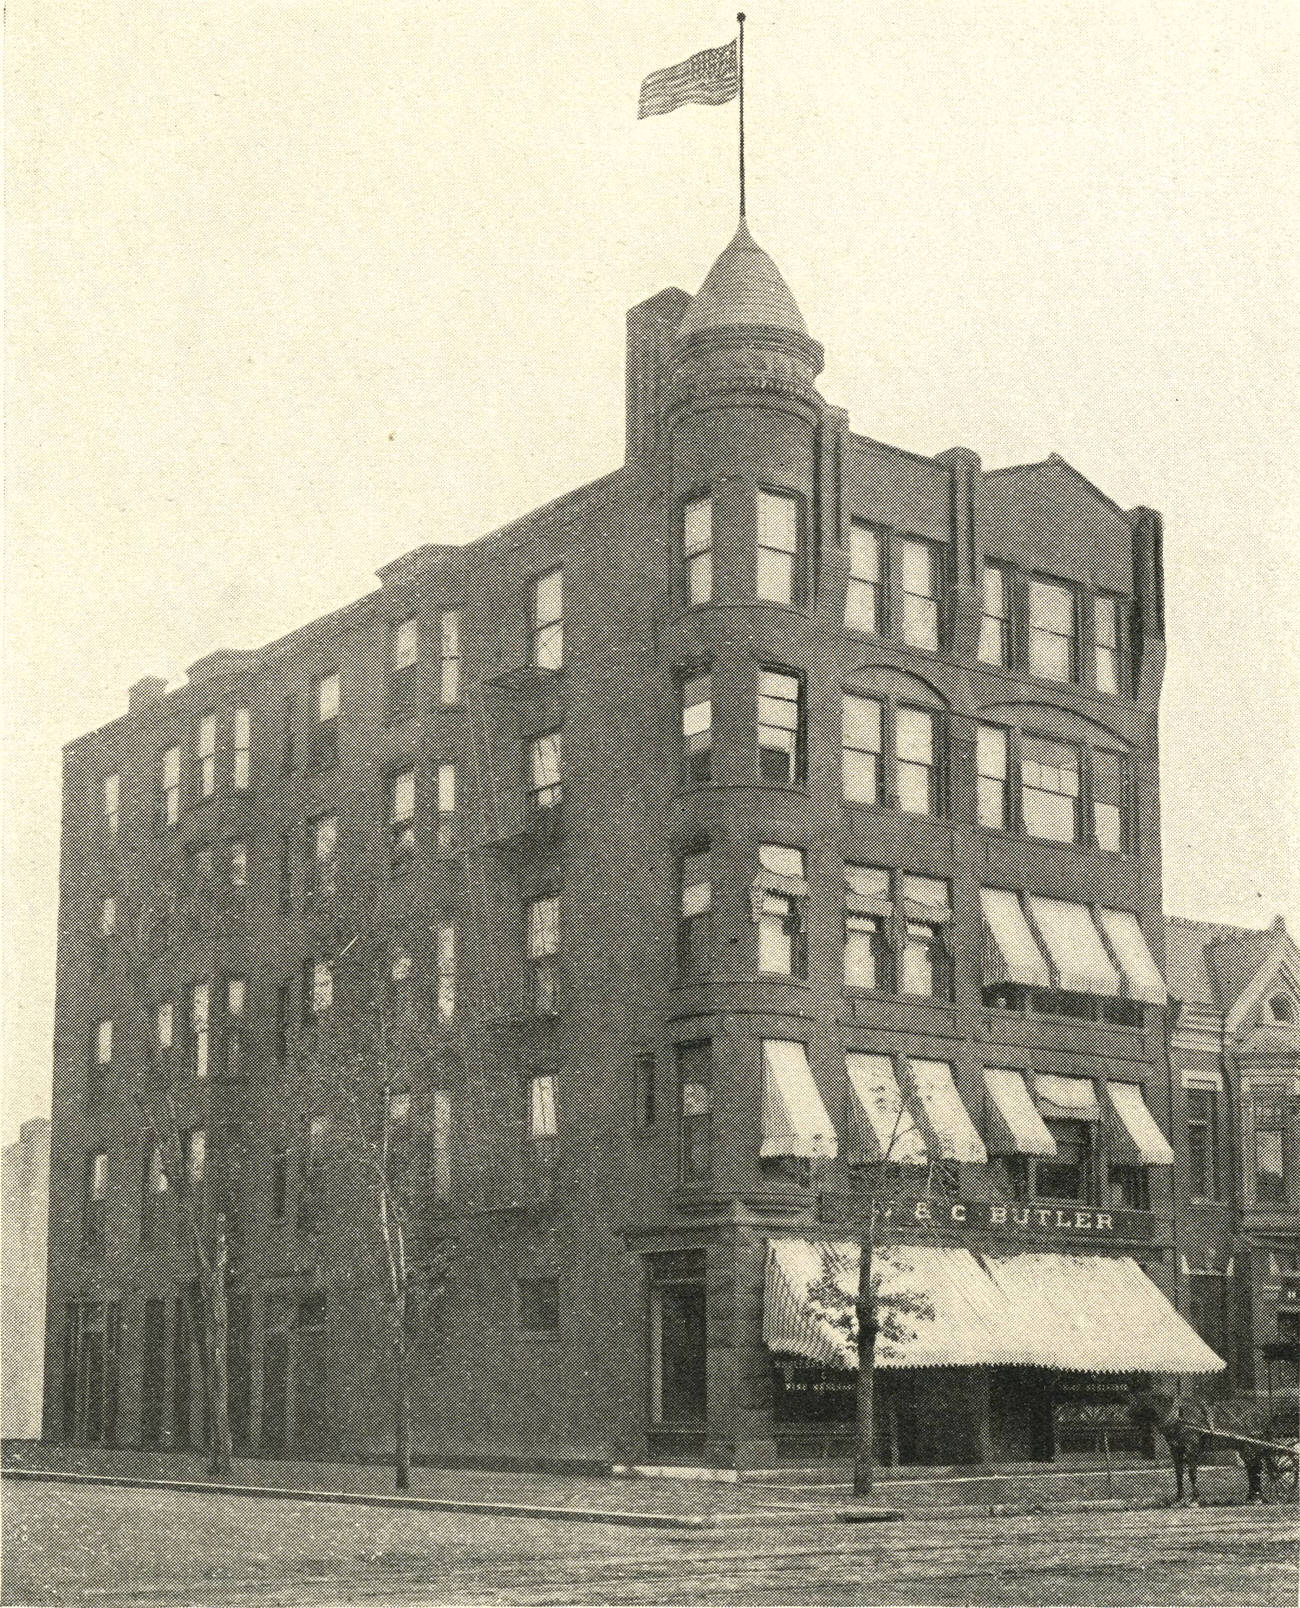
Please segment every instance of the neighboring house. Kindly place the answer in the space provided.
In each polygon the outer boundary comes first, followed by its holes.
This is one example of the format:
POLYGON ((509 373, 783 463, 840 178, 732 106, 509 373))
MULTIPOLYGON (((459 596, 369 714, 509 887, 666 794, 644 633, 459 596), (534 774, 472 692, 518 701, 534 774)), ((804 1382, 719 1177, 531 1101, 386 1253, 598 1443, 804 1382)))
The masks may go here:
POLYGON ((3 1196, 0 1252, 3 1268, 0 1314, 0 1418, 5 1438, 39 1438, 41 1429, 42 1378, 45 1343, 46 1236, 50 1162, 50 1119, 38 1116, 22 1124, 18 1141, 6 1147, 0 1160, 0 1186, 3 1196))
MULTIPOLYGON (((905 1243, 881 1261, 932 1313, 913 1342, 881 1346, 880 1453, 903 1464, 1047 1458, 1121 1423, 1124 1384, 1150 1372, 1194 1374, 1220 1365, 1176 1312, 1159 834, 1158 705, 1165 658, 1160 516, 1119 507, 1059 457, 989 471, 965 448, 925 457, 862 435, 815 388, 824 357, 775 265, 742 225, 693 297, 670 287, 627 315, 627 461, 613 472, 466 546, 423 546, 382 568, 377 591, 263 649, 209 654, 177 689, 143 679, 122 717, 65 750, 46 1420, 52 1439, 192 1446, 204 1429, 181 1206, 230 1229, 231 1411, 236 1440, 305 1457, 382 1451, 391 1430, 381 1284, 339 1190, 345 1146, 305 1075, 325 1042, 360 1041, 376 1007, 425 1022, 422 1052, 373 1065, 372 1123, 383 1078, 428 1181, 419 1231, 458 1245, 447 1294, 411 1324, 417 1443, 428 1452, 545 1451, 760 1468, 843 1443, 853 1404, 843 1333, 818 1317, 811 1289, 827 1252, 848 1279, 864 1171, 897 1139, 913 1184, 886 1236, 905 1243), (166 1076, 186 1161, 169 1179, 135 1097, 166 1076)), ((492 438, 466 473, 489 474, 504 445, 492 438)))
POLYGON ((1180 1272, 1187 1292, 1185 1311, 1200 1334, 1230 1362, 1229 1381, 1244 1389, 1266 1389, 1272 1350, 1274 1382, 1296 1383, 1294 1351, 1287 1357, 1284 1343, 1300 1346, 1300 952, 1280 917, 1262 931, 1169 918, 1166 946, 1169 989, 1178 1006, 1171 1036, 1176 1108, 1175 1144, 1184 1163, 1177 1177, 1180 1272))

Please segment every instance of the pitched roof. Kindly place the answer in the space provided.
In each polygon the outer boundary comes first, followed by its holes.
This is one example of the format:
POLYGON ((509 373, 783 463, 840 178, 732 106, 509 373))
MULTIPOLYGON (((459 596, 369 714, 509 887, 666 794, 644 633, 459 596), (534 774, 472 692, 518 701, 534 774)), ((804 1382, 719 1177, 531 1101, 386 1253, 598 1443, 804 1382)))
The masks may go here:
POLYGON ((679 340, 706 330, 749 326, 775 328, 807 338, 808 331, 799 308, 772 258, 753 241, 743 217, 734 237, 713 264, 679 329, 679 340))
POLYGON ((1166 946, 1166 973, 1170 994, 1186 1003, 1205 1005, 1225 1014, 1240 1000, 1268 958, 1277 939, 1277 927, 1260 930, 1192 921, 1172 916, 1167 921, 1166 946))

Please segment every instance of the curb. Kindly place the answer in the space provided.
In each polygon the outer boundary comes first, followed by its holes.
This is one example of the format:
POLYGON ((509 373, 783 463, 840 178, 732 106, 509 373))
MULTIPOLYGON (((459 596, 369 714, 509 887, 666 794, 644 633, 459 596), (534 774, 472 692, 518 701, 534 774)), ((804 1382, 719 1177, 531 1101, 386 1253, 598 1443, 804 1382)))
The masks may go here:
MULTIPOLYGON (((99 1475, 68 1471, 0 1468, 4 1478, 42 1483, 64 1483, 105 1488, 150 1490, 221 1496, 240 1496, 324 1503, 332 1502, 394 1510, 409 1510, 585 1523, 696 1532, 753 1527, 799 1527, 836 1522, 837 1513, 824 1511, 759 1510, 753 1513, 683 1514, 547 1507, 520 1504, 358 1492, 341 1492, 227 1484, 202 1481, 166 1481, 123 1475, 99 1475)), ((864 1510, 861 1523, 868 1517, 893 1520, 904 1516, 898 1510, 864 1510)))

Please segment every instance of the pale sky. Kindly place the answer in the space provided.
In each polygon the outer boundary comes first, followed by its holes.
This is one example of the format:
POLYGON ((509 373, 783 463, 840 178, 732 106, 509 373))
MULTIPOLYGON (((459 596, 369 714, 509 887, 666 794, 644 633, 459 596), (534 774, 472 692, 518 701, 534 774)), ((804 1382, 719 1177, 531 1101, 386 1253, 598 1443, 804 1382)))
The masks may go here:
MULTIPOLYGON (((362 594, 379 565, 424 542, 468 540, 617 465, 622 456, 624 311, 669 283, 694 291, 735 226, 735 105, 635 120, 640 78, 733 34, 734 10, 675 0, 428 3, 10 0, 7 19, 9 333, 5 889, 6 1141, 49 1101, 62 744, 124 712, 128 684, 147 672, 172 679, 213 648, 261 645, 362 594)), ((966 445, 989 467, 1061 454, 1123 506, 1152 505, 1165 515, 1170 665, 1162 710, 1166 909, 1199 918, 1264 926, 1280 910, 1300 935, 1297 763, 1300 294, 1300 7, 1291 0, 1035 4, 990 0, 752 0, 746 34, 750 226, 784 273, 828 358, 821 391, 865 433, 924 454, 966 445)))

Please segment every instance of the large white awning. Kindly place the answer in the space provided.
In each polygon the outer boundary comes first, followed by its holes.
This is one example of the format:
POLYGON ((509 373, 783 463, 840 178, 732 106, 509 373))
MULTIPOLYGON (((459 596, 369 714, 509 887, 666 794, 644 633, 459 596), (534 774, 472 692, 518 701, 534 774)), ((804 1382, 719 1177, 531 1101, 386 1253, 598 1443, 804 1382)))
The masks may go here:
POLYGON ((1106 952, 1088 907, 1058 899, 1029 894, 1029 907, 1055 967, 1060 988, 1067 991, 1104 996, 1118 996, 1121 992, 1121 979, 1106 952))
POLYGON ((913 1059, 907 1062, 908 1077, 914 1101, 914 1109, 927 1136, 932 1153, 943 1159, 974 1164, 985 1164, 988 1158, 985 1146, 969 1115, 954 1083, 950 1065, 944 1062, 913 1059))
POLYGON ((763 1042, 762 1136, 760 1154, 764 1158, 829 1158, 838 1154, 837 1134, 808 1067, 805 1047, 799 1042, 767 1040, 763 1042))
POLYGON ((1107 939, 1120 964, 1129 997, 1135 1000, 1158 1005, 1167 1003, 1167 991, 1136 917, 1133 913, 1097 907, 1097 915, 1107 939))
POLYGON ((887 1160, 892 1163, 925 1165, 929 1159, 926 1144, 903 1100, 890 1058, 883 1056, 850 1052, 846 1057, 850 1096, 850 1146, 847 1158, 852 1165, 887 1160))

